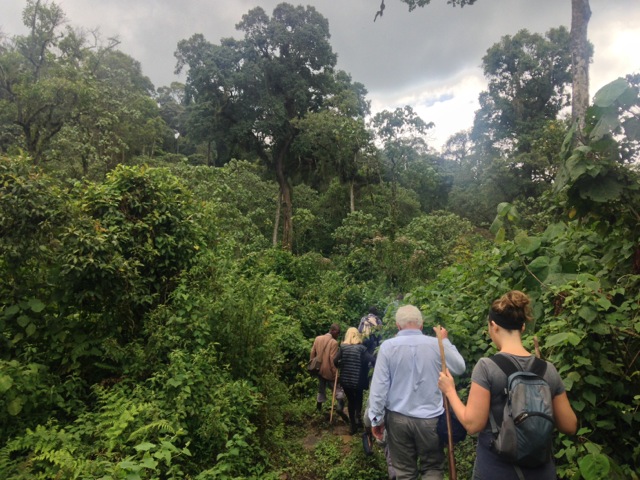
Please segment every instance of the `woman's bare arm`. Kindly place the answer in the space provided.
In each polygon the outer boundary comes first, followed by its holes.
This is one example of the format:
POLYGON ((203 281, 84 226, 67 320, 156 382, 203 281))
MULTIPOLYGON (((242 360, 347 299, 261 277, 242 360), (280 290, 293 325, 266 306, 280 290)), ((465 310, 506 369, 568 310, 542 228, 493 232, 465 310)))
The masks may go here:
POLYGON ((571 406, 565 391, 553 398, 554 419, 556 426, 560 432, 570 435, 574 434, 577 429, 578 423, 576 415, 571 406))
POLYGON ((441 372, 438 384, 439 387, 447 397, 454 412, 457 417, 469 434, 474 434, 479 432, 485 427, 489 417, 489 413, 491 397, 490 391, 472 381, 466 407, 461 401, 455 389, 455 385, 451 375, 447 370, 446 374, 441 372))

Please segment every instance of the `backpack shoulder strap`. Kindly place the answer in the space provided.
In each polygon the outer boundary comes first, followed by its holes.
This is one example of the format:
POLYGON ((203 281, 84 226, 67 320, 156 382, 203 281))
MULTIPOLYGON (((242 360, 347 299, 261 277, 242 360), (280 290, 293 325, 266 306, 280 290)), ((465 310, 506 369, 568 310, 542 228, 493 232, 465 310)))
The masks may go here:
POLYGON ((541 378, 543 378, 546 372, 547 366, 547 362, 541 359, 536 357, 530 370, 529 371, 537 375, 541 378))
POLYGON ((488 358, 491 360, 504 372, 507 378, 512 374, 520 369, 510 360, 504 355, 497 354, 488 358))
MULTIPOLYGON (((503 355, 496 354, 490 357, 489 358, 504 372, 507 377, 516 372, 521 370, 516 364, 503 355)), ((547 362, 539 358, 535 357, 532 366, 528 371, 535 374, 541 378, 542 378, 546 372, 547 366, 547 362)))

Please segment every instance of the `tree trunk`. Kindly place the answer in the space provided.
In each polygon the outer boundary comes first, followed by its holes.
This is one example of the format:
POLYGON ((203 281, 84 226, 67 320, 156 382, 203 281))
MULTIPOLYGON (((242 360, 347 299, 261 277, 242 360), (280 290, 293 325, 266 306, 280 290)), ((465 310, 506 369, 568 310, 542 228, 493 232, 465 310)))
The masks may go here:
POLYGON ((284 153, 279 153, 276 159, 276 175, 280 190, 282 210, 282 245, 283 249, 290 251, 292 250, 293 237, 293 232, 291 188, 284 172, 284 153))
POLYGON ((572 0, 571 46, 572 52, 573 95, 572 100, 572 120, 577 123, 579 137, 584 129, 585 123, 586 111, 589 105, 589 50, 587 34, 588 25, 591 15, 589 0, 572 0))
POLYGON ((355 207, 354 188, 354 181, 351 181, 350 184, 350 212, 353 213, 355 212, 355 207))
POLYGON ((278 237, 279 224, 281 212, 281 206, 282 198, 280 192, 277 197, 276 208, 276 212, 274 222, 274 226, 272 240, 273 247, 277 247, 278 237))

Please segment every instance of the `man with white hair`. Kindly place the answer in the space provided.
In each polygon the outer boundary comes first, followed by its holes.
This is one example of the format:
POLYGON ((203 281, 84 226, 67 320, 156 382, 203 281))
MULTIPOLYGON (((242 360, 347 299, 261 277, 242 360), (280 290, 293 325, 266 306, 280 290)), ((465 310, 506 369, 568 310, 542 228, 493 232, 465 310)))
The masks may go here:
MULTIPOLYGON (((383 342, 380 347, 371 383, 369 401, 369 415, 374 436, 381 441, 385 428, 393 466, 396 470, 397 480, 433 479, 443 480, 445 454, 437 433, 438 418, 444 411, 442 396, 437 384, 442 365, 437 338, 423 335, 423 319, 420 310, 411 304, 399 308, 396 313, 396 325, 399 331, 396 336, 383 342)), ((447 367, 452 374, 459 375, 465 371, 465 361, 447 337, 447 332, 443 327, 442 336, 447 367)))

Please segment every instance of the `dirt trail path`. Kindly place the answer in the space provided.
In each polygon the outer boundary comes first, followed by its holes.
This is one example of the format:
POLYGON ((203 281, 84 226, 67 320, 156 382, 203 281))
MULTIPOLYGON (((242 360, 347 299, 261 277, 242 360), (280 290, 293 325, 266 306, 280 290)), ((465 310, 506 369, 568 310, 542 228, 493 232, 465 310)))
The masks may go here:
POLYGON ((340 437, 342 440, 344 445, 350 447, 353 437, 358 437, 362 434, 362 430, 353 436, 349 434, 349 425, 342 420, 339 416, 335 415, 331 424, 329 421, 329 415, 327 412, 322 418, 318 417, 311 422, 311 427, 305 438, 303 440, 303 447, 307 450, 312 450, 315 446, 324 436, 329 435, 340 437))

